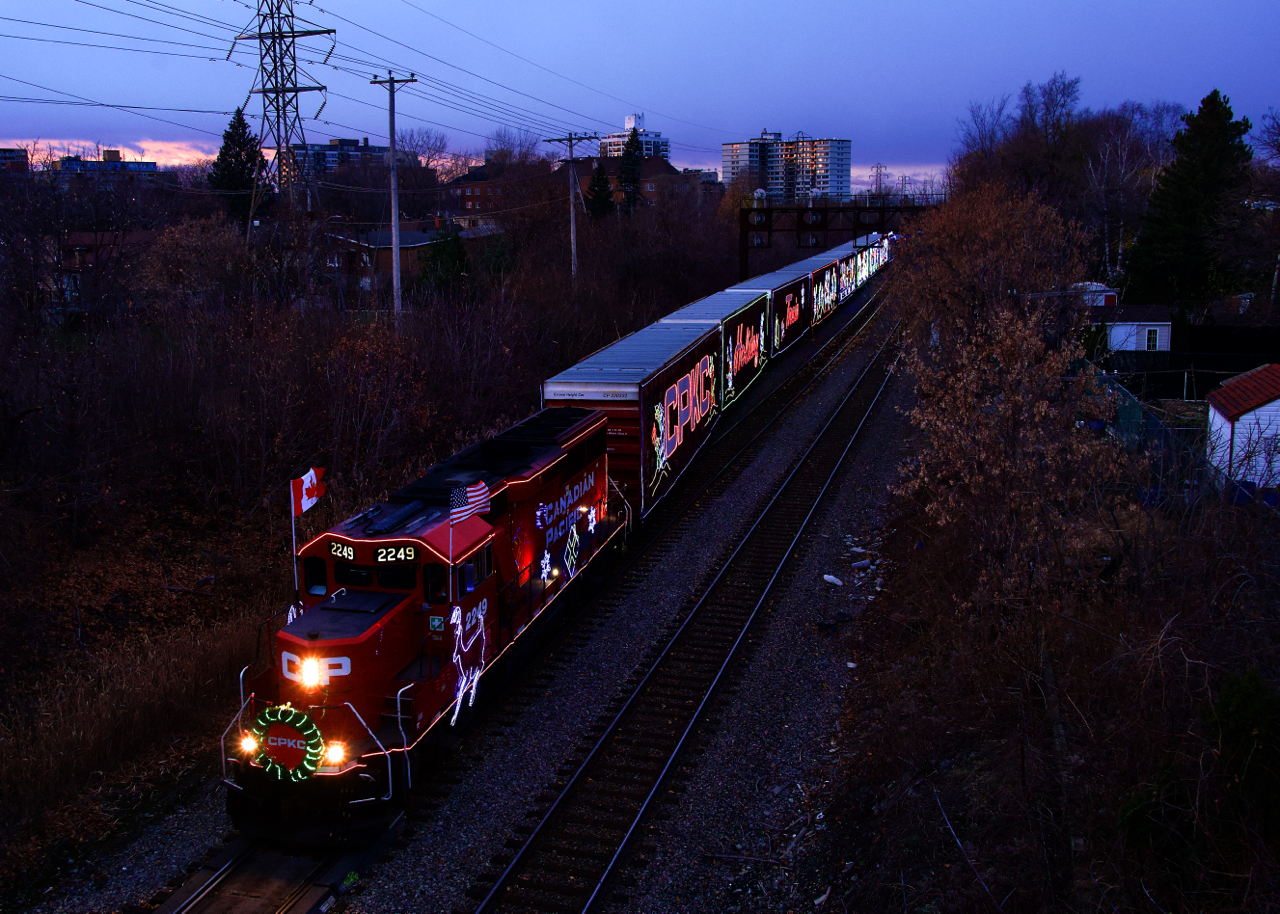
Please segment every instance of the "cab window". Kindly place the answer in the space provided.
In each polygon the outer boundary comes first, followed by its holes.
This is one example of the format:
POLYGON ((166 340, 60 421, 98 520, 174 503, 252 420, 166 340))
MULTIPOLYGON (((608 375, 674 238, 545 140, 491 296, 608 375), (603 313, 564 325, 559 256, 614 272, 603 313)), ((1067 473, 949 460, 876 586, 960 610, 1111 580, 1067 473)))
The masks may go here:
POLYGON ((384 589, 399 591, 411 591, 416 587, 417 579, 417 565, 405 564, 397 564, 377 568, 377 578, 378 586, 384 589))
POLYGON ((325 558, 317 557, 307 557, 304 561, 304 577, 307 594, 322 596, 327 593, 327 575, 325 558))
POLYGON ((448 575, 446 566, 435 562, 423 565, 423 576, 424 598, 426 602, 433 604, 444 604, 448 602, 448 575))
POLYGON ((337 586, 350 587, 372 587, 374 578, 374 567, 358 565, 340 561, 334 564, 334 579, 337 586))

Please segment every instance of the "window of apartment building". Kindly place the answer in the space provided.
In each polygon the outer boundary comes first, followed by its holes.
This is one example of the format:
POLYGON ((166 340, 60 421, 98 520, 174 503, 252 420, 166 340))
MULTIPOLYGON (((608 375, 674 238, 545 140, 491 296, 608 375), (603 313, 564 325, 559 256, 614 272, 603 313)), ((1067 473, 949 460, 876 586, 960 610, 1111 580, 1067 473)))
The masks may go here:
POLYGON ((467 188, 466 191, 466 195, 469 196, 471 195, 471 188, 467 188))
POLYGON ((1148 328, 1146 332, 1146 349, 1149 351, 1156 351, 1158 348, 1158 328, 1148 328))
POLYGON ((655 185, 652 183, 645 183, 645 190, 652 193, 655 189, 655 185))

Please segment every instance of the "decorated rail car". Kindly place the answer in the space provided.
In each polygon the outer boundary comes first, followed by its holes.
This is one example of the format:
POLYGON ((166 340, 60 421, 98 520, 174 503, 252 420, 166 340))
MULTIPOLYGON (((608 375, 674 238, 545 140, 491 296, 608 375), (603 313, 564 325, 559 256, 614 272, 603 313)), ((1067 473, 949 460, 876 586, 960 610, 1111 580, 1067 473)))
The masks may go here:
POLYGON ((442 719, 453 723, 474 702, 481 674, 515 658, 508 656, 574 577, 625 526, 627 505, 609 490, 606 448, 607 419, 600 411, 571 407, 547 409, 433 467, 416 481, 314 538, 298 552, 303 594, 275 635, 271 664, 247 683, 232 745, 226 747, 229 812, 241 831, 320 843, 360 842, 383 828, 412 779, 407 752, 442 719))
POLYGON ((598 352, 543 384, 543 410, 493 438, 468 448, 395 493, 312 539, 295 556, 302 593, 268 632, 267 663, 241 676, 241 708, 223 735, 224 776, 232 820, 245 833, 319 844, 359 843, 378 835, 398 810, 412 784, 411 750, 469 713, 483 678, 501 680, 531 652, 554 619, 569 583, 637 518, 650 512, 693 459, 721 417, 778 355, 852 296, 888 258, 888 238, 870 236, 700 300, 598 352))

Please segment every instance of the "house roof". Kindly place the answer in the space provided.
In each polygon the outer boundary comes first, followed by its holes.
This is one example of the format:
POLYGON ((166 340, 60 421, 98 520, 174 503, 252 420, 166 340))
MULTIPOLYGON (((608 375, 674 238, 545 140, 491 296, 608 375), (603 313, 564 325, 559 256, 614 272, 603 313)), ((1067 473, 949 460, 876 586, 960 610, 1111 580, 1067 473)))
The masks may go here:
POLYGON ((1280 364, 1266 364, 1224 381, 1220 388, 1208 394, 1207 398, 1211 406, 1230 421, 1234 421, 1247 413, 1280 399, 1280 364))
POLYGON ((1092 324, 1104 323, 1111 325, 1123 323, 1130 324, 1171 324, 1170 306, 1164 305, 1116 305, 1114 306, 1094 306, 1090 308, 1092 324))
MULTIPOLYGON (((392 247, 392 233, 388 230, 373 231, 356 233, 353 238, 345 235, 334 233, 334 237, 365 247, 379 249, 392 247)), ((400 244, 402 249, 424 245, 436 241, 437 233, 433 232, 411 231, 401 230, 400 235, 400 244)))
MULTIPOLYGON (((580 180, 589 180, 598 166, 602 165, 610 177, 617 177, 622 158, 618 156, 607 156, 603 157, 588 157, 578 160, 577 171, 580 180)), ((682 172, 660 156, 647 156, 640 159, 640 179, 645 180, 660 176, 683 176, 682 172)), ((558 176, 567 165, 562 164, 555 170, 558 176)))

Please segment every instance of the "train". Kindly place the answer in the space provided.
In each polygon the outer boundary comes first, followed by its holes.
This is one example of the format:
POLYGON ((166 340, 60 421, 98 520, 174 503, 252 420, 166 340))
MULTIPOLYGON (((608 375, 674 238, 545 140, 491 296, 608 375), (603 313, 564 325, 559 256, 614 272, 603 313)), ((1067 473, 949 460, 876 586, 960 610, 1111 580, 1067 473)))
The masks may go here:
POLYGON ((399 815, 413 786, 422 744, 440 739, 473 713, 479 689, 504 680, 535 651, 585 568, 653 510, 693 460, 721 418, 768 369, 768 364, 838 309, 889 261, 891 236, 869 235, 701 299, 596 352, 543 383, 539 412, 443 461, 383 500, 332 526, 295 551, 299 599, 264 623, 265 658, 240 674, 240 707, 222 734, 222 774, 231 821, 243 834, 311 845, 350 846, 374 840, 399 815))

